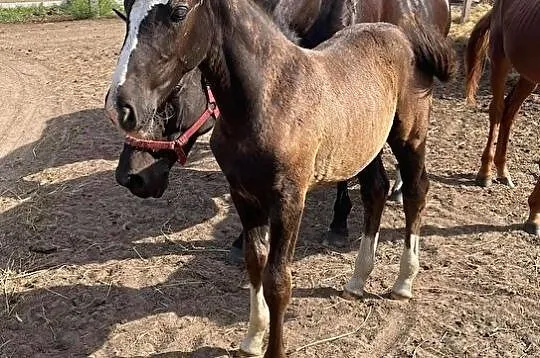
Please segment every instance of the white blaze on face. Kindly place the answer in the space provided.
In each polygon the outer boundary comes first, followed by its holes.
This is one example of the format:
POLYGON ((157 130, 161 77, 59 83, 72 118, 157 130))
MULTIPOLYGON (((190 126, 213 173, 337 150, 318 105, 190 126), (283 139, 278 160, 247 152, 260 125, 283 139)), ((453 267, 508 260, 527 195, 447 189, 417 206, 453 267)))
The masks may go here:
POLYGON ((139 30, 142 23, 154 6, 161 4, 167 4, 169 0, 135 0, 135 1, 129 14, 129 28, 127 37, 119 57, 118 63, 113 75, 110 96, 110 100, 114 101, 116 97, 118 88, 120 86, 125 82, 131 55, 136 48, 138 43, 139 30))

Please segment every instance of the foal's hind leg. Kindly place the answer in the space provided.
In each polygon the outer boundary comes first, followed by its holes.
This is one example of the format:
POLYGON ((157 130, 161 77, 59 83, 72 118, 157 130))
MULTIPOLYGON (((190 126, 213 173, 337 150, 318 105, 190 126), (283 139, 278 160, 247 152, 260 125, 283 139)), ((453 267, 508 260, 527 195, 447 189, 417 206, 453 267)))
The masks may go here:
POLYGON ((489 186, 491 183, 491 171, 493 163, 495 147, 495 141, 498 135, 499 127, 504 111, 505 102, 504 97, 504 93, 506 77, 510 69, 510 62, 505 58, 503 49, 498 48, 502 45, 496 43, 492 45, 497 47, 493 49, 491 57, 492 62, 491 75, 490 79, 492 92, 492 100, 490 104, 489 113, 490 126, 487 143, 483 152, 481 163, 481 167, 477 175, 476 181, 479 186, 489 186))
POLYGON ((406 228, 403 252, 401 258, 399 276, 392 289, 392 297, 399 299, 407 299, 412 297, 412 288, 413 282, 419 270, 419 242, 422 217, 426 204, 426 198, 429 187, 429 183, 425 166, 425 151, 432 97, 431 92, 431 79, 418 78, 417 83, 418 89, 412 89, 408 95, 401 99, 398 109, 399 114, 396 118, 389 137, 388 142, 398 162, 403 182, 402 190, 403 194, 403 207, 405 212, 406 228))
POLYGON ((354 273, 349 281, 344 288, 345 294, 351 294, 355 296, 362 297, 364 292, 364 286, 367 279, 373 269, 376 249, 378 240, 381 217, 383 212, 389 187, 389 183, 380 153, 358 176, 361 186, 361 191, 364 208, 364 233, 360 243, 360 249, 356 260, 354 273))
POLYGON ((497 177, 500 182, 513 188, 514 186, 506 165, 506 157, 509 138, 512 126, 516 118, 517 113, 525 100, 535 88, 536 84, 528 80, 521 76, 518 82, 513 88, 506 98, 505 101, 504 111, 500 127, 495 154, 494 161, 497 171, 497 177))
POLYGON ((425 167, 425 149, 426 141, 425 134, 404 140, 397 138, 391 138, 390 144, 395 155, 399 163, 403 180, 403 191, 404 207, 406 223, 406 233, 403 252, 401 258, 399 276, 392 289, 393 298, 404 299, 412 298, 412 287, 413 281, 419 270, 419 243, 421 223, 423 213, 426 203, 426 197, 429 187, 429 182, 425 167))
POLYGON ((348 244, 348 232, 347 219, 352 208, 352 204, 348 192, 348 185, 347 181, 342 181, 337 184, 337 192, 336 199, 334 203, 333 214, 333 219, 330 225, 330 230, 325 235, 323 239, 323 245, 329 246, 344 247, 348 244))
POLYGON ((240 346, 240 351, 252 356, 258 356, 262 354, 263 342, 264 337, 269 324, 269 310, 263 295, 262 277, 268 254, 268 238, 269 230, 268 221, 268 213, 261 207, 259 203, 255 204, 245 200, 243 196, 235 191, 231 189, 231 195, 241 219, 243 227, 243 243, 246 266, 250 281, 250 314, 248 331, 240 346))
POLYGON ((526 231, 532 234, 534 234, 540 237, 540 178, 539 178, 534 189, 529 198, 528 201, 530 209, 530 214, 525 226, 526 231))

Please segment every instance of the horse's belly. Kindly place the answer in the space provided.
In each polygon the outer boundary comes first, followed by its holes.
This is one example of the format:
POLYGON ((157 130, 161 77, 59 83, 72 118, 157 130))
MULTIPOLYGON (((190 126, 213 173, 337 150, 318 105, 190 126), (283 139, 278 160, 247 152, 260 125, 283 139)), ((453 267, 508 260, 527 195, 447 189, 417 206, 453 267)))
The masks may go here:
POLYGON ((349 132, 339 136, 330 137, 320 146, 316 160, 313 180, 313 184, 320 183, 341 181, 353 177, 364 169, 381 152, 389 134, 393 122, 394 112, 385 120, 362 127, 361 130, 349 132))

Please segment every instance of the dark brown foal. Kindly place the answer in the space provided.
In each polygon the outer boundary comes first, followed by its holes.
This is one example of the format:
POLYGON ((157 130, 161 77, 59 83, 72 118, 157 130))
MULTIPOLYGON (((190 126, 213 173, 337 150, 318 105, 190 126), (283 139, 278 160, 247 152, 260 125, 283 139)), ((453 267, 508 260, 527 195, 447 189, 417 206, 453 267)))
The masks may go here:
POLYGON ((447 81, 452 69, 452 49, 437 31, 412 18, 403 23, 405 32, 393 25, 380 23, 350 26, 312 50, 303 49, 290 42, 261 10, 248 0, 189 0, 178 4, 164 0, 135 0, 128 8, 129 29, 112 82, 106 108, 109 118, 130 135, 145 140, 159 136, 163 123, 155 118, 155 111, 185 74, 197 66, 212 85, 222 116, 215 126, 211 140, 212 151, 227 180, 244 229, 245 255, 251 286, 251 310, 248 334, 239 347, 246 353, 256 355, 262 352, 264 335, 269 324, 269 338, 265 358, 285 358, 283 325, 285 312, 291 296, 291 264, 307 191, 318 185, 344 181, 365 170, 380 179, 370 188, 364 188, 362 195, 370 203, 365 227, 370 231, 362 242, 354 274, 345 289, 349 294, 362 295, 365 281, 371 271, 387 183, 382 172, 380 153, 386 141, 390 144, 402 170, 406 233, 399 274, 392 291, 395 298, 412 297, 412 285, 419 268, 419 242, 421 221, 429 185, 425 167, 425 148, 431 97, 426 85, 434 76, 447 81))

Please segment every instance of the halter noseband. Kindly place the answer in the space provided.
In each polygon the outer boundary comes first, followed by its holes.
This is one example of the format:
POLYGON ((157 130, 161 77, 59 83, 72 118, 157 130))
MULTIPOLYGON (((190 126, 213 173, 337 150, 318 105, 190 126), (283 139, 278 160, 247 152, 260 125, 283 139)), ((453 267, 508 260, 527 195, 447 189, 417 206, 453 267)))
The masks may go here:
POLYGON ((216 120, 219 116, 220 112, 212 92, 209 85, 206 84, 207 99, 208 101, 207 108, 199 118, 199 119, 178 138, 174 140, 167 141, 140 139, 126 134, 125 143, 137 149, 155 152, 157 151, 164 150, 174 151, 177 156, 177 160, 183 167, 187 160, 187 155, 184 150, 184 147, 191 138, 207 121, 212 115, 216 120))

